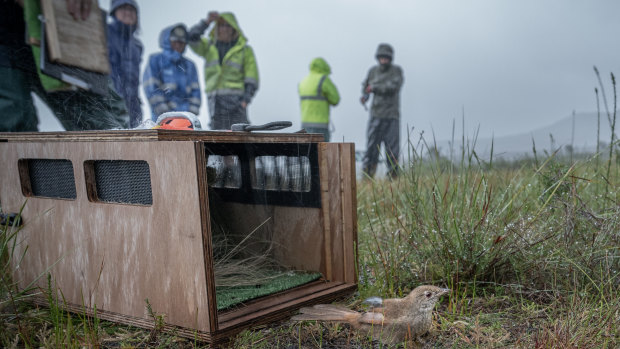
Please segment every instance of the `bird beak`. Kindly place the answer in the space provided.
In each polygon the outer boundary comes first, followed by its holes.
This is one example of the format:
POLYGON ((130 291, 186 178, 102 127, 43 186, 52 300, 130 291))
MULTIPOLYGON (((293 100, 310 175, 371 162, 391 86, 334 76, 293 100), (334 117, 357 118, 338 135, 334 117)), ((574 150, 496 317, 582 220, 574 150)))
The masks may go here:
POLYGON ((439 293, 438 296, 440 296, 451 292, 451 290, 447 288, 442 288, 439 293))

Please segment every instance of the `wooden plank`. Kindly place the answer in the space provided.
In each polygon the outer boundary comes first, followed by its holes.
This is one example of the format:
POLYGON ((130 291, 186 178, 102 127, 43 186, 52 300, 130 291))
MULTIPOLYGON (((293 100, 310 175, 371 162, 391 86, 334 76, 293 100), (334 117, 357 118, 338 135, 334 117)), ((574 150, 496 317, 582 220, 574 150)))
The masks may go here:
POLYGON ((91 13, 87 20, 74 20, 67 10, 66 1, 62 0, 43 0, 42 8, 46 21, 47 44, 51 61, 84 69, 90 71, 105 74, 110 72, 105 27, 103 16, 97 1, 92 1, 91 13))
POLYGON ((342 219, 342 199, 341 167, 340 163, 341 159, 338 143, 329 143, 326 153, 327 163, 327 167, 329 170, 328 186, 329 184, 329 210, 331 217, 330 223, 331 239, 332 268, 333 272, 333 277, 332 281, 345 281, 345 273, 343 261, 344 255, 345 238, 343 230, 342 219))
POLYGON ((343 243, 343 258, 344 282, 353 283, 357 282, 356 248, 357 244, 356 186, 355 167, 355 152, 353 143, 339 143, 341 162, 340 160, 341 170, 341 185, 342 219, 343 243))
MULTIPOLYGON (((128 315, 97 309, 96 314, 93 309, 87 308, 83 306, 68 304, 63 304, 60 301, 60 306, 67 311, 79 314, 84 314, 88 316, 104 320, 145 329, 153 329, 155 325, 155 320, 129 316, 128 315)), ((213 338, 210 332, 199 331, 191 329, 172 325, 168 323, 165 323, 163 329, 164 331, 177 334, 181 337, 192 339, 196 339, 207 342, 212 342, 213 338)), ((33 295, 31 299, 33 303, 45 308, 49 307, 49 301, 45 295, 33 295)))
MULTIPOLYGON (((183 338, 196 339, 212 344, 223 343, 232 336, 249 327, 269 323, 289 317, 296 310, 302 307, 322 303, 327 303, 351 294, 358 288, 353 284, 330 283, 322 290, 315 290, 290 301, 280 303, 274 308, 265 308, 261 311, 253 314, 248 314, 243 318, 235 318, 233 322, 226 322, 222 328, 215 332, 198 331, 187 328, 172 325, 166 322, 164 330, 178 335, 183 338)), ((68 304, 61 307, 71 312, 92 316, 96 316, 101 319, 131 326, 147 329, 153 329, 155 320, 138 317, 133 317, 118 313, 97 309, 96 315, 90 308, 68 304)), ((37 295, 32 298, 33 302, 43 307, 49 307, 49 302, 45 296, 37 295)))
POLYGON ((47 39, 47 47, 49 56, 53 60, 58 60, 62 58, 58 36, 58 33, 55 9, 53 1, 41 1, 42 11, 46 19, 45 23, 47 39))
POLYGON ((307 143, 319 141, 322 136, 314 134, 274 133, 250 133, 236 132, 202 131, 152 130, 109 130, 87 131, 41 132, 0 133, 0 142, 38 142, 42 141, 51 142, 64 142, 69 141, 82 142, 137 141, 199 141, 213 143, 307 143))
MULTIPOLYGON (((205 274, 205 260, 201 230, 201 219, 194 154, 194 145, 190 142, 108 142, 104 143, 72 142, 8 143, 0 143, 0 198, 4 212, 17 212, 26 199, 21 188, 18 165, 20 159, 41 158, 70 160, 73 164, 77 196, 75 200, 58 200, 46 198, 30 197, 23 212, 25 225, 20 233, 21 242, 14 256, 20 256, 28 245, 28 250, 14 277, 22 288, 52 265, 51 273, 69 305, 95 307, 101 310, 149 320, 144 300, 148 298, 155 312, 165 314, 168 324, 206 331, 210 331, 205 274), (90 160, 145 160, 150 168, 153 202, 152 206, 122 205, 88 201, 83 163, 90 160)), ((46 288, 45 279, 40 279, 37 285, 46 288)))
MULTIPOLYGON (((271 251, 273 259, 282 265, 294 270, 317 271, 322 272, 322 263, 321 252, 323 241, 320 208, 291 207, 264 205, 256 205, 226 202, 219 202, 214 213, 218 224, 223 226, 230 233, 237 236, 244 236, 252 232, 260 226, 262 227, 253 233, 252 241, 271 241, 271 251)), ((259 247, 265 247, 264 243, 254 244, 259 247)), ((264 249, 256 252, 263 253, 264 249)))
POLYGON ((250 302, 240 308, 219 313, 218 316, 220 323, 228 323, 228 327, 231 321, 257 312, 271 307, 278 304, 300 298, 304 296, 322 291, 343 284, 341 283, 327 282, 324 280, 319 280, 290 290, 284 291, 269 295, 250 302))
POLYGON ((321 195, 323 227, 323 235, 324 245, 323 252, 322 250, 325 269, 324 275, 326 276, 327 280, 333 280, 332 263, 331 228, 331 216, 329 202, 329 177, 330 173, 327 160, 328 143, 319 143, 318 147, 319 149, 319 164, 321 195))
POLYGON ((22 189, 22 194, 25 196, 32 196, 32 188, 30 178, 29 168, 27 160, 18 160, 18 170, 20 182, 22 189))
POLYGON ((298 297, 292 298, 281 302, 275 303, 271 306, 232 320, 227 322, 220 322, 220 330, 229 330, 235 328, 239 329, 258 324, 271 322, 275 320, 290 316, 290 312, 305 306, 316 304, 329 302, 342 297, 356 290, 357 286, 354 284, 334 283, 330 283, 331 287, 322 289, 312 293, 307 293, 304 295, 300 292, 298 297))
POLYGON ((218 325, 216 293, 215 283, 212 238, 211 232, 207 176, 206 170, 207 166, 207 161, 203 142, 194 142, 194 148, 196 161, 197 179, 201 221, 201 232, 203 248, 205 277, 206 281, 207 295, 207 303, 209 322, 209 328, 210 332, 214 332, 218 325))

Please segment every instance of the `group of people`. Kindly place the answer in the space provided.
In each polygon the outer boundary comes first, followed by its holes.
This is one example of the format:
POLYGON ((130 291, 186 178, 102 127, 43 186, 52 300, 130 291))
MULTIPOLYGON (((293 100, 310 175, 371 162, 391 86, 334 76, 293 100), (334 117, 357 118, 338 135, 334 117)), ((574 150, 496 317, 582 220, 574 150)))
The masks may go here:
MULTIPOLYGON (((87 130, 137 127, 143 120, 139 91, 143 46, 135 34, 139 27, 139 8, 135 0, 111 0, 107 32, 110 69, 109 92, 106 96, 77 88, 42 73, 36 63, 40 56, 40 47, 32 44, 40 41, 40 2, 36 0, 0 0, 4 4, 0 20, 0 114, 0 132, 38 131, 38 121, 31 94, 35 93, 48 105, 66 130, 87 130)), ((142 85, 152 112, 151 118, 154 122, 163 113, 170 111, 187 111, 198 114, 201 103, 201 94, 197 71, 193 62, 183 56, 187 46, 204 60, 205 85, 211 129, 220 130, 230 129, 234 123, 248 123, 247 109, 259 86, 258 70, 255 56, 233 13, 208 12, 207 16, 189 29, 181 22, 163 29, 158 39, 162 51, 149 56, 143 75, 142 85), (206 38, 205 32, 212 27, 206 38)), ((387 44, 380 44, 376 53, 378 64, 370 69, 362 85, 361 103, 366 108, 366 103, 373 95, 367 131, 367 149, 363 162, 364 172, 372 177, 376 170, 381 143, 386 149, 389 175, 396 176, 399 156, 399 92, 404 80, 401 67, 392 63, 394 55, 393 48, 387 44)), ((310 72, 298 85, 302 126, 307 132, 323 134, 326 142, 330 140, 329 122, 330 108, 340 102, 339 92, 329 77, 332 69, 323 58, 314 58, 310 64, 310 72)), ((77 20, 85 20, 90 14, 91 0, 66 0, 69 13, 77 20)))
MULTIPOLYGON (((198 114, 201 103, 201 93, 197 70, 193 62, 183 55, 188 45, 197 54, 205 59, 205 87, 207 98, 211 129, 229 129, 233 123, 247 123, 247 106, 251 101, 258 87, 258 72, 255 56, 232 13, 209 12, 206 19, 202 20, 188 30, 185 24, 179 23, 167 27, 162 30, 159 37, 160 52, 153 54, 149 57, 144 71, 142 83, 146 97, 151 108, 151 120, 156 121, 159 115, 171 111, 185 111, 198 114), (202 35, 215 22, 208 38, 202 35)), ((142 51, 142 46, 134 34, 138 24, 138 6, 134 0, 113 0, 110 9, 112 21, 108 28, 110 61, 114 67, 111 76, 117 90, 124 95, 130 114, 130 127, 136 127, 142 119, 138 97, 138 75, 142 51)))

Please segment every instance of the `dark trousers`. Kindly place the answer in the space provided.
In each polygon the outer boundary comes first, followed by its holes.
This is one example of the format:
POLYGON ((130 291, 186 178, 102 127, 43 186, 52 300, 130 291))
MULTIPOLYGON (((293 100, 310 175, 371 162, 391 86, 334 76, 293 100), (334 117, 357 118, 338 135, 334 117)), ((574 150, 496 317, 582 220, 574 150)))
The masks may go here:
POLYGON ((108 86, 108 96, 99 95, 92 92, 78 89, 66 91, 46 92, 40 82, 33 57, 30 51, 25 55, 20 56, 21 60, 17 63, 14 51, 4 46, 0 46, 0 132, 38 132, 38 119, 31 92, 36 93, 50 108, 66 130, 92 130, 122 128, 128 128, 129 117, 124 100, 114 90, 111 79, 108 86))
POLYGON ((386 151, 386 162, 389 176, 393 178, 397 176, 399 152, 399 142, 400 124, 399 119, 375 118, 370 118, 368 123, 367 134, 367 148, 363 160, 363 170, 368 176, 373 177, 376 171, 381 143, 383 143, 386 151))
POLYGON ((322 134, 324 137, 324 142, 330 142, 330 133, 329 128, 327 123, 325 127, 307 126, 302 123, 302 128, 306 130, 307 133, 315 133, 322 134))
POLYGON ((232 125, 238 123, 249 123, 247 109, 242 106, 243 96, 233 95, 220 95, 214 96, 212 95, 207 98, 210 115, 210 128, 213 130, 230 130, 232 125))
POLYGON ((38 120, 36 110, 34 106, 31 91, 38 89, 43 90, 38 78, 36 74, 31 74, 23 70, 4 66, 0 66, 0 132, 34 132, 38 131, 38 120))
POLYGON ((54 113, 66 131, 87 130, 99 130, 123 128, 129 128, 129 115, 124 100, 116 93, 110 80, 109 82, 108 95, 104 96, 88 91, 78 89, 69 91, 64 91, 48 92, 46 96, 40 96, 54 113))

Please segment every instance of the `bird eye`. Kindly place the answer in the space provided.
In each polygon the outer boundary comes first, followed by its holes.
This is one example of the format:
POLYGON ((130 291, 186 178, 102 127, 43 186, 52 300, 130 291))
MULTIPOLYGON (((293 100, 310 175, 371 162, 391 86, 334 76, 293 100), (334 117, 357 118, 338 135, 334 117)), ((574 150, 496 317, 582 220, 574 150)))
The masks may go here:
POLYGON ((431 297, 431 293, 430 292, 426 292, 425 294, 427 298, 430 298, 431 297))

